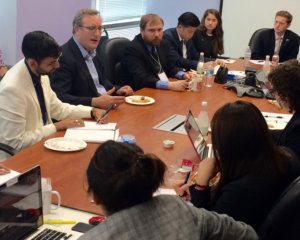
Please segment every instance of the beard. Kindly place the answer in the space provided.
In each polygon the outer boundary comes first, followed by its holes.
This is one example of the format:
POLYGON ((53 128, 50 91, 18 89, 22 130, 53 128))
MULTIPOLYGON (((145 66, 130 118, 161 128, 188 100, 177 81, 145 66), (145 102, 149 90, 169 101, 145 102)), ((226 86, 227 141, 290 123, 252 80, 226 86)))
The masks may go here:
POLYGON ((55 70, 55 68, 49 71, 44 70, 38 65, 36 69, 37 74, 42 75, 48 75, 52 74, 55 70))
POLYGON ((162 40, 162 38, 157 37, 153 39, 150 39, 145 36, 144 35, 144 40, 148 45, 153 46, 158 46, 162 40))

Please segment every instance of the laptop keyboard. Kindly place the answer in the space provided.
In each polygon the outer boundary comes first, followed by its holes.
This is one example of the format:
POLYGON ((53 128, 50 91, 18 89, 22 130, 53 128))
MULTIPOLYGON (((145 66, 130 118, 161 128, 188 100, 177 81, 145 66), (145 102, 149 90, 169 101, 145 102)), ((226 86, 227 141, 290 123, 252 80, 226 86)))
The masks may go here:
POLYGON ((202 152, 200 157, 201 157, 202 160, 208 157, 213 157, 213 153, 211 144, 209 144, 205 146, 202 152))
POLYGON ((66 233, 57 231, 56 230, 46 229, 44 230, 32 239, 33 240, 64 240, 68 239, 72 236, 71 234, 67 235, 66 233))

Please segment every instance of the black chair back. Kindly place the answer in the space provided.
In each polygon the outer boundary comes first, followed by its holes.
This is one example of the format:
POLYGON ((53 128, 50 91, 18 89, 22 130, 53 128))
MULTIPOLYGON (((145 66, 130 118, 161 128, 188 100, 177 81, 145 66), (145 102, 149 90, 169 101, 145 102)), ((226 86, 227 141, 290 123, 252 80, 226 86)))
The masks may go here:
POLYGON ((269 28, 262 28, 257 30, 256 30, 252 35, 249 42, 248 47, 249 45, 251 50, 252 50, 255 42, 257 38, 258 35, 263 31, 269 28))
POLYGON ((266 240, 283 239, 290 239, 288 240, 296 239, 300 239, 300 176, 293 181, 281 195, 279 199, 266 218, 262 224, 259 231, 260 239, 266 240))
POLYGON ((120 69, 120 63, 125 50, 129 44, 130 40, 126 38, 120 37, 116 38, 109 39, 103 43, 103 48, 100 54, 100 57, 102 62, 105 69, 105 74, 107 78, 111 83, 116 84, 118 84, 117 79, 118 81, 120 69))

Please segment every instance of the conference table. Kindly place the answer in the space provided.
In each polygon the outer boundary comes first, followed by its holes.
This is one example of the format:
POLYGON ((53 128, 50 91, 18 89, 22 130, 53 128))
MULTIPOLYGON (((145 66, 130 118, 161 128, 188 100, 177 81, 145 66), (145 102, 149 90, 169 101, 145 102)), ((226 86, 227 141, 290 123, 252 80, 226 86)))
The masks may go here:
MULTIPOLYGON (((265 112, 286 113, 273 104, 269 103, 267 99, 246 97, 238 98, 235 92, 224 89, 222 84, 214 83, 212 87, 208 88, 203 86, 200 92, 195 92, 189 91, 179 92, 146 88, 136 91, 135 95, 149 96, 156 100, 154 104, 141 106, 124 103, 114 110, 110 111, 109 116, 109 122, 116 122, 121 134, 131 134, 135 136, 137 144, 143 148, 144 152, 149 153, 153 153, 165 162, 168 166, 180 162, 183 158, 197 161, 197 156, 187 136, 186 135, 153 129, 153 127, 174 114, 186 115, 189 109, 197 117, 200 111, 201 101, 207 101, 208 105, 207 112, 211 120, 215 111, 226 103, 238 100, 248 101, 257 106, 260 110, 265 112), (174 140, 175 144, 173 149, 164 148, 163 143, 165 139, 174 140)), ((61 193, 62 201, 62 205, 68 207, 98 214, 101 213, 98 207, 91 201, 91 197, 87 193, 87 183, 85 177, 85 172, 89 162, 99 144, 93 143, 88 143, 86 148, 81 151, 73 152, 63 152, 53 151, 45 148, 43 144, 47 139, 64 136, 65 131, 60 131, 55 133, 26 149, 13 156, 4 162, 4 165, 14 170, 21 172, 25 171, 38 164, 41 166, 42 173, 42 177, 51 177, 53 189, 61 193)), ((229 65, 229 69, 244 69, 243 62, 240 60, 233 64, 229 65)))

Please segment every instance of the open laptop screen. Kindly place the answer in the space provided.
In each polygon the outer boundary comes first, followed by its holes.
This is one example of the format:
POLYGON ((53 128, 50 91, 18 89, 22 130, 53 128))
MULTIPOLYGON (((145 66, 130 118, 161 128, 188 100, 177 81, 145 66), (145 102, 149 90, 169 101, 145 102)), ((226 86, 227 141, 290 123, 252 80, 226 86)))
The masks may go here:
POLYGON ((29 234, 36 230, 39 226, 43 225, 41 185, 41 176, 40 167, 36 166, 22 174, 12 181, 12 180, 0 186, 0 240, 23 239, 29 234))
POLYGON ((207 144, 201 133, 201 132, 191 111, 189 111, 186 118, 185 125, 185 129, 190 140, 200 160, 204 159, 203 158, 203 154, 206 150, 206 146, 207 144))

